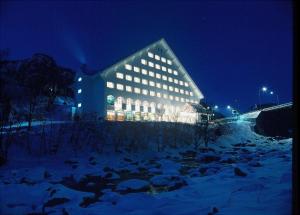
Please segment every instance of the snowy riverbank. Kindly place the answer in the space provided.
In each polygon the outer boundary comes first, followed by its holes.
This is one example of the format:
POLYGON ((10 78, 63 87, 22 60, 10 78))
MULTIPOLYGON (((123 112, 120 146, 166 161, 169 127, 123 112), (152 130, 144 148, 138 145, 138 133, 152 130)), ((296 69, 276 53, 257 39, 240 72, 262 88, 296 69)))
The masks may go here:
POLYGON ((196 151, 191 148, 172 149, 157 153, 137 153, 110 154, 82 153, 75 157, 68 157, 60 155, 42 157, 13 158, 4 166, 0 167, 0 214, 35 214, 43 212, 47 214, 128 214, 132 215, 169 214, 259 214, 278 214, 282 215, 291 213, 291 176, 292 160, 291 155, 292 139, 286 139, 282 140, 260 136, 252 131, 250 122, 238 121, 230 124, 233 133, 221 137, 214 143, 209 143, 209 150, 201 149, 196 151))

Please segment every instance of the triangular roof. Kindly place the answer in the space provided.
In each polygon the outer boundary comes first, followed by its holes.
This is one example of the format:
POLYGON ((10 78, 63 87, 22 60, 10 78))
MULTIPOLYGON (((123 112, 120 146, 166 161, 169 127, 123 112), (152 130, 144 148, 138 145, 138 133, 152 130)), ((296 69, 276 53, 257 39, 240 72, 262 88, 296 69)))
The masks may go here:
POLYGON ((200 99, 204 98, 203 94, 202 93, 189 75, 172 50, 167 43, 164 38, 161 39, 153 43, 138 51, 124 59, 123 59, 104 70, 101 74, 101 77, 105 77, 106 76, 111 72, 115 71, 121 64, 124 64, 124 60, 126 62, 130 60, 135 58, 135 57, 140 55, 146 51, 157 46, 157 45, 161 45, 162 47, 166 49, 167 53, 169 54, 173 61, 178 67, 179 68, 178 70, 183 72, 184 74, 182 75, 186 76, 187 80, 191 83, 191 87, 194 91, 199 98, 200 96, 200 99))

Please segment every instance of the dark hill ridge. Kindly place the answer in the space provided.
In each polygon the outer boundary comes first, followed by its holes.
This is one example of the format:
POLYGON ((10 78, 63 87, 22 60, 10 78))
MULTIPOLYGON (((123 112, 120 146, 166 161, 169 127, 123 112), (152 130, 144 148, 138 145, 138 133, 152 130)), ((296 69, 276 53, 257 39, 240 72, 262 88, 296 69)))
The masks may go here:
POLYGON ((266 136, 275 136, 288 137, 292 137, 293 123, 292 115, 293 111, 292 107, 288 107, 286 108, 278 109, 267 111, 262 111, 259 115, 256 120, 255 131, 257 133, 266 136))

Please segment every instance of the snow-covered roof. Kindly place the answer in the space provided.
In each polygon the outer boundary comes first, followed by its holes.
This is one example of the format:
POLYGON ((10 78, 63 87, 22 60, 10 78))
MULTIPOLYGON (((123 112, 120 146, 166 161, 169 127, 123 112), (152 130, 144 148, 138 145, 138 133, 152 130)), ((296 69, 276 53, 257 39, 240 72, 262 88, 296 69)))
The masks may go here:
POLYGON ((182 72, 183 76, 190 82, 192 88, 196 94, 200 99, 204 98, 203 94, 202 93, 195 83, 186 70, 180 62, 174 53, 165 40, 163 38, 153 43, 138 51, 124 59, 114 64, 103 71, 100 75, 104 78, 109 74, 112 72, 115 72, 117 68, 126 62, 133 59, 137 56, 141 56, 144 52, 149 50, 160 45, 164 48, 178 68, 179 72, 182 72))

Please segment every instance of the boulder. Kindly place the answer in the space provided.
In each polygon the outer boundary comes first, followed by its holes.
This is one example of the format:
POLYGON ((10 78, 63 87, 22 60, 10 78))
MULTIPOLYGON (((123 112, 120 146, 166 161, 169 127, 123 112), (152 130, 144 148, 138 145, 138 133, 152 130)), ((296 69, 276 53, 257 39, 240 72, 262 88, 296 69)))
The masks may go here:
POLYGON ((240 167, 235 167, 234 170, 235 175, 238 176, 244 177, 247 176, 247 173, 239 168, 240 167))

